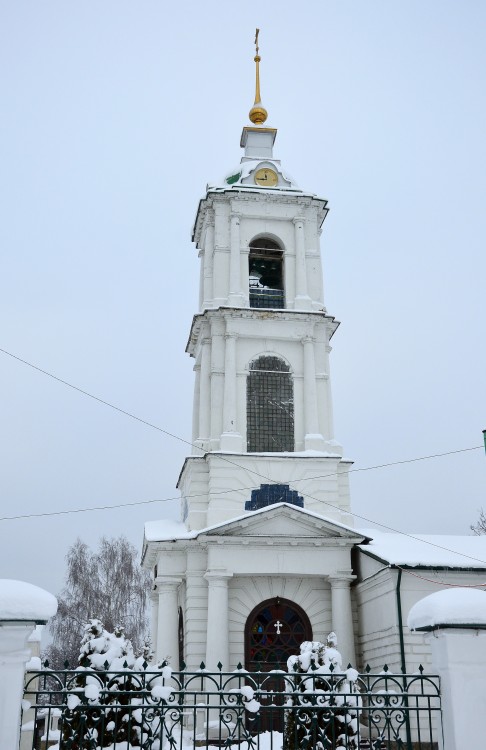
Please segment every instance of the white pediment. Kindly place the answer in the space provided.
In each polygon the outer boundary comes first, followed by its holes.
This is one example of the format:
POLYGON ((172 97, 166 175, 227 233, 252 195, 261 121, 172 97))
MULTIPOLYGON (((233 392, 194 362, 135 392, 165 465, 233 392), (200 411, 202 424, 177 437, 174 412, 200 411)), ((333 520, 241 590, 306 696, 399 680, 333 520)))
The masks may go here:
POLYGON ((363 535, 351 528, 335 522, 301 508, 283 503, 278 503, 200 531, 197 536, 220 537, 272 537, 300 539, 318 539, 341 540, 351 544, 360 542, 366 539, 363 535))

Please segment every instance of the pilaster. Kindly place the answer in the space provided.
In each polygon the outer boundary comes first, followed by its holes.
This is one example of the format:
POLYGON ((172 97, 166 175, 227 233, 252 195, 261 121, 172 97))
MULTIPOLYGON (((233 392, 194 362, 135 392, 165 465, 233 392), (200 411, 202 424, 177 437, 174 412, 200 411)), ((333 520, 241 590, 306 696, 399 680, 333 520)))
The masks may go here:
POLYGON ((211 318, 211 406, 210 411, 211 423, 210 446, 211 451, 220 449, 220 439, 222 432, 223 401, 224 387, 224 321, 219 318, 211 318))
POLYGON ((199 436, 199 426, 200 416, 199 412, 200 408, 200 364, 195 364, 193 369, 195 374, 194 383, 193 415, 192 424, 192 433, 193 453, 199 453, 196 447, 196 442, 199 436))
POLYGON ((240 255, 240 217, 238 213, 232 213, 230 217, 230 260, 228 305, 236 307, 244 306, 245 299, 242 294, 240 270, 241 270, 240 255))
POLYGON ((204 246, 203 267, 203 300, 202 309, 206 309, 212 305, 213 295, 213 267, 214 245, 215 232, 214 221, 214 211, 208 212, 206 233, 204 246))
POLYGON ((295 309, 308 310, 312 309, 312 302, 308 294, 307 279, 306 257, 305 248, 305 220, 302 216, 293 218, 295 241, 295 263, 296 285, 295 309))
POLYGON ((236 380, 237 375, 236 370, 236 350, 237 334, 228 331, 225 335, 225 363, 224 386, 223 417, 223 433, 221 437, 221 450, 226 451, 241 452, 242 448, 242 438, 237 429, 237 403, 236 380))
POLYGON ((199 382, 200 390, 199 394, 198 409, 199 420, 198 437, 196 443, 203 451, 209 448, 211 421, 211 341, 209 337, 202 338, 201 351, 200 374, 199 382))
POLYGON ((325 450, 325 441, 319 430, 318 410, 316 380, 316 375, 314 349, 315 339, 311 336, 306 336, 302 339, 304 354, 304 423, 305 435, 304 440, 305 450, 325 450))
POLYGON ((158 599, 157 607, 158 611, 157 616, 157 634, 155 646, 156 661, 168 660, 172 668, 177 670, 179 666, 178 615, 178 591, 182 578, 157 576, 155 580, 156 588, 156 592, 158 599))

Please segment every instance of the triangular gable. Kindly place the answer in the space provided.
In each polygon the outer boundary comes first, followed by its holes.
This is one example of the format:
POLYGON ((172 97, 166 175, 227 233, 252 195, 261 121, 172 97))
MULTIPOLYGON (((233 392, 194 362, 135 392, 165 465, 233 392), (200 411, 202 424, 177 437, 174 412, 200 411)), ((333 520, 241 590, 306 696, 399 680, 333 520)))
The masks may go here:
POLYGON ((352 528, 296 506, 283 503, 278 503, 262 509, 201 530, 196 533, 198 537, 204 536, 213 537, 219 536, 232 537, 277 537, 332 539, 347 541, 351 544, 365 542, 368 538, 352 528))

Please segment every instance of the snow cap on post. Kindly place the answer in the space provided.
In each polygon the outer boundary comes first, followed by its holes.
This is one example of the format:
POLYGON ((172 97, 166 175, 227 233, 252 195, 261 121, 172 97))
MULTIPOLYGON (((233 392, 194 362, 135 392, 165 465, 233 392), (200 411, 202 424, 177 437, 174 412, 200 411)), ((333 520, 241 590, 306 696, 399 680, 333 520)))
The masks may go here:
POLYGON ((57 600, 53 595, 41 588, 26 582, 10 579, 0 579, 0 621, 17 622, 34 622, 38 624, 45 624, 57 611, 57 600))
POLYGON ((459 588, 454 588, 433 593, 419 601, 411 608, 407 620, 407 625, 411 630, 426 631, 448 628, 461 628, 486 629, 486 592, 477 589, 459 588))

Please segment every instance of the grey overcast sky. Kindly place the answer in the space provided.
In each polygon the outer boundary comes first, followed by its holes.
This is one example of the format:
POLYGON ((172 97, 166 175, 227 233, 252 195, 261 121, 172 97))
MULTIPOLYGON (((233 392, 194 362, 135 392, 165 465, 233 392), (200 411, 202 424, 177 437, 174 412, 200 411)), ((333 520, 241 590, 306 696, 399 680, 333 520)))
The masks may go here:
MULTIPOLYGON (((327 309, 343 323, 333 339, 332 370, 336 435, 358 468, 481 445, 485 426, 485 356, 486 4, 481 0, 331 1, 166 3, 158 0, 4 2, 0 5, 0 170, 1 314, 0 347, 183 438, 190 440, 193 382, 192 363, 184 351, 192 315, 196 312, 199 262, 189 237, 195 210, 207 183, 224 175, 240 160, 239 137, 253 99, 253 38, 256 25, 261 28, 262 94, 271 124, 279 128, 275 153, 302 187, 327 198, 331 209, 322 234, 327 309)), ((187 447, 64 386, 0 353, 1 423, 1 516, 172 498, 187 447)), ((441 458, 351 474, 353 511, 403 531, 467 534, 485 500, 486 459, 481 449, 441 458)), ((62 587, 66 551, 78 535, 94 546, 101 535, 126 534, 140 549, 144 521, 179 514, 176 500, 123 509, 0 522, 0 576, 27 579, 55 593, 62 587)))

